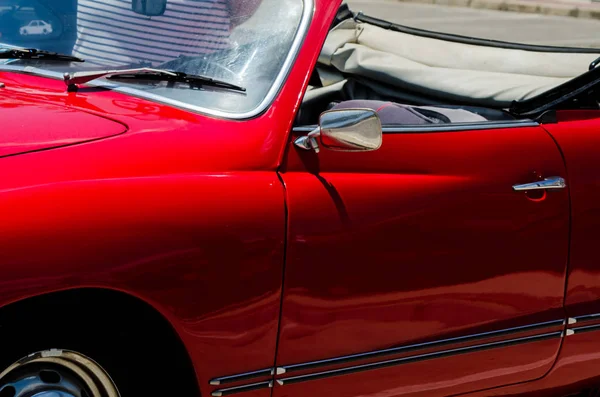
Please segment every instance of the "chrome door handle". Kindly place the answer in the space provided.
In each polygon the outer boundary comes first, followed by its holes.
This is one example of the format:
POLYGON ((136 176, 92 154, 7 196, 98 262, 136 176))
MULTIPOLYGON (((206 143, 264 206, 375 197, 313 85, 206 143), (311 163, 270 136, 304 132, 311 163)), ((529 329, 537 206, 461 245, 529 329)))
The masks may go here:
POLYGON ((543 190, 548 190, 565 189, 566 185, 565 179, 561 177, 549 177, 541 181, 524 184, 513 185, 513 191, 520 191, 543 190))

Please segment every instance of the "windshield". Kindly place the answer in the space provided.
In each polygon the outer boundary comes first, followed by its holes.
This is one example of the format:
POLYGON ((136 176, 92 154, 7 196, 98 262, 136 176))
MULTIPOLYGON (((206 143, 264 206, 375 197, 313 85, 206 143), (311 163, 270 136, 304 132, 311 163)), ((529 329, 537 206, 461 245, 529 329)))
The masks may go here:
POLYGON ((247 92, 237 92, 207 85, 190 87, 184 83, 174 84, 164 81, 99 79, 90 83, 173 104, 224 115, 249 115, 260 111, 265 102, 273 99, 302 39, 306 16, 303 0, 0 0, 0 43, 5 47, 13 46, 51 51, 83 58, 85 63, 73 63, 39 59, 0 59, 0 70, 24 70, 58 78, 66 72, 89 71, 149 67, 205 76, 245 87, 247 92))

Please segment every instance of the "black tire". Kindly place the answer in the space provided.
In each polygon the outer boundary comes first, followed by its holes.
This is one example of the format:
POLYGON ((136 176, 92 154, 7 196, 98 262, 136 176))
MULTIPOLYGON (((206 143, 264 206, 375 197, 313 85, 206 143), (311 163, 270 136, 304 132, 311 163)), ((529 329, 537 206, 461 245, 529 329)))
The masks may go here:
POLYGON ((146 313, 115 314, 111 309, 100 305, 92 307, 80 307, 76 304, 68 304, 67 307, 51 305, 33 313, 23 313, 21 317, 9 324, 0 324, 0 372, 18 360, 32 353, 53 349, 71 350, 83 354, 98 363, 113 380, 122 397, 168 396, 197 397, 190 395, 190 390, 181 384, 189 385, 188 379, 181 379, 185 372, 181 367, 185 363, 174 362, 172 349, 154 338, 151 330, 144 326, 146 313))

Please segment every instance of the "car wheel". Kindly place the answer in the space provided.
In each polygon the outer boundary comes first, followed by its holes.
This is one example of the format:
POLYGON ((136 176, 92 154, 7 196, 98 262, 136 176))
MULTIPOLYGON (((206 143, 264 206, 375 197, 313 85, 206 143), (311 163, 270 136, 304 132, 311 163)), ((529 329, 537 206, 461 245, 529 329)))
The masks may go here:
POLYGON ((52 349, 32 354, 14 363, 0 374, 0 397, 44 396, 69 397, 120 397, 116 387, 105 371, 95 362, 83 355, 76 352, 52 349))
POLYGON ((21 35, 27 36, 26 35, 28 34, 27 30, 23 30, 21 31, 21 35))
POLYGON ((165 334, 155 334, 148 324, 155 326, 152 309, 137 306, 134 311, 120 311, 111 303, 104 303, 104 295, 88 298, 83 305, 71 298, 75 295, 66 294, 55 297, 40 298, 36 305, 0 310, 0 397, 111 397, 166 396, 189 397, 196 396, 194 372, 187 367, 174 352, 172 343, 160 343, 165 334), (28 377, 33 378, 35 387, 52 387, 52 380, 64 379, 64 384, 85 390, 91 379, 94 385, 104 378, 104 384, 98 393, 62 394, 58 393, 8 394, 28 377), (24 362, 25 377, 19 368, 13 372, 13 365, 24 362), (59 363, 43 361, 56 354, 59 363), (79 361, 78 367, 71 367, 72 361, 79 361), (119 394, 108 394, 113 387, 119 394))
POLYGON ((47 35, 49 33, 47 29, 44 28, 43 30, 43 34, 47 35))

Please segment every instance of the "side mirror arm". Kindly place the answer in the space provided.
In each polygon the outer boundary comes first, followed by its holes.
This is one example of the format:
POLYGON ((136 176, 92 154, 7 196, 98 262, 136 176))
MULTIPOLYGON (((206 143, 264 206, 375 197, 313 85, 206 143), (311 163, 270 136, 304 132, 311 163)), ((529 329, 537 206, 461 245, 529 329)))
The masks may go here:
POLYGON ((316 154, 320 152, 319 142, 318 139, 321 133, 321 128, 317 126, 317 128, 305 136, 300 137, 295 140, 294 143, 298 148, 305 150, 314 150, 316 154))

